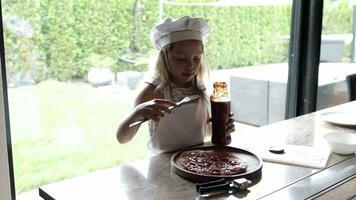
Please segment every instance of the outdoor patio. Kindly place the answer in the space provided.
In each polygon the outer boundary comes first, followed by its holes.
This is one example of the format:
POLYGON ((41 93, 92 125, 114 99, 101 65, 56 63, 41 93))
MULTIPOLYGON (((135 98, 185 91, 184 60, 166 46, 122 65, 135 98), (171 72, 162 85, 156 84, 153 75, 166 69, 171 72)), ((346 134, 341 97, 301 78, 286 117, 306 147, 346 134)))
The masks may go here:
MULTIPOLYGON (((261 126, 278 121, 283 120, 285 113, 285 103, 287 87, 288 71, 288 66, 285 62, 280 64, 272 64, 261 66, 257 66, 242 68, 226 71, 229 75, 230 79, 230 90, 232 98, 232 110, 235 114, 238 122, 249 124, 256 126, 261 126)), ((348 102, 347 89, 345 79, 347 75, 356 73, 356 65, 353 63, 330 63, 321 63, 319 69, 319 78, 318 85, 319 85, 317 101, 317 110, 348 102)))

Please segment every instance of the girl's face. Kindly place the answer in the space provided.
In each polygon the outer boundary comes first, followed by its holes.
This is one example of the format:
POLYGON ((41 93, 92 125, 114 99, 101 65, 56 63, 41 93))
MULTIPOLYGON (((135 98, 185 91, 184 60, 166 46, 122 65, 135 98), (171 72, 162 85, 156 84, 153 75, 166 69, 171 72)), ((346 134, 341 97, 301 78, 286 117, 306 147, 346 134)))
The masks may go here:
POLYGON ((203 49, 201 41, 195 40, 184 40, 186 41, 181 41, 174 43, 172 49, 168 53, 168 71, 174 83, 181 87, 186 87, 190 86, 191 82, 195 76, 199 72, 201 65, 201 61, 203 54, 203 49))

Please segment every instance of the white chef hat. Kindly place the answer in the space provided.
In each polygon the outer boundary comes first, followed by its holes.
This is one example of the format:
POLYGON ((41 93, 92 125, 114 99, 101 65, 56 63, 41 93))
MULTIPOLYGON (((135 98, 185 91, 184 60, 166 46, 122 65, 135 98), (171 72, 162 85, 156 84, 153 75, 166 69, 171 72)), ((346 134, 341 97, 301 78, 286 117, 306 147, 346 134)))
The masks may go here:
POLYGON ((163 22, 158 24, 152 28, 150 36, 150 40, 157 49, 160 50, 165 46, 172 43, 185 40, 199 40, 204 43, 207 39, 207 35, 210 31, 210 28, 206 22, 201 18, 194 18, 187 16, 185 16, 175 20, 168 18, 163 22))

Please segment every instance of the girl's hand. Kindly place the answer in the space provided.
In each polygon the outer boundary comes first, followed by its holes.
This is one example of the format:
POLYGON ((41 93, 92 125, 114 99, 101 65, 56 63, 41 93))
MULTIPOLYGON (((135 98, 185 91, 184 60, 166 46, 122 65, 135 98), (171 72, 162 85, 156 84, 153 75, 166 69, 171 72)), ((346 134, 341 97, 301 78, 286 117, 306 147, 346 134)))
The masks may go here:
POLYGON ((229 119, 226 125, 226 130, 229 134, 230 133, 235 131, 234 119, 232 117, 235 115, 231 112, 230 111, 229 118, 229 119))
MULTIPOLYGON (((230 111, 228 122, 227 120, 226 126, 226 130, 229 134, 230 133, 235 131, 234 119, 232 117, 235 115, 231 112, 230 111)), ((208 121, 208 123, 211 123, 212 122, 212 118, 209 118, 208 121)))
POLYGON ((159 121, 165 114, 166 113, 171 113, 171 111, 168 107, 175 106, 176 106, 176 103, 165 99, 153 99, 153 100, 145 102, 136 106, 134 110, 134 118, 137 119, 143 119, 141 118, 147 119, 151 119, 155 121, 159 121))

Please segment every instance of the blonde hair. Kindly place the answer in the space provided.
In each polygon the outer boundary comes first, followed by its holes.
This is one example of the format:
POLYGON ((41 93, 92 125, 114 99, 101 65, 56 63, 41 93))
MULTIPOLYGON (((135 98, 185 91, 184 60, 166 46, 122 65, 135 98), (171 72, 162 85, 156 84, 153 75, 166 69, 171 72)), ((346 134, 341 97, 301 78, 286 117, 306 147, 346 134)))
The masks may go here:
MULTIPOLYGON (((170 75, 167 68, 168 68, 168 53, 173 49, 174 43, 173 43, 163 47, 159 53, 156 64, 155 73, 155 78, 159 79, 158 80, 157 90, 164 90, 171 87, 170 84, 171 80, 170 75)), ((200 66, 197 74, 193 80, 192 79, 193 83, 192 83, 194 90, 196 90, 197 94, 201 95, 202 97, 207 98, 206 96, 204 82, 205 73, 210 71, 209 70, 209 69, 204 52, 204 47, 202 43, 203 53, 203 58, 200 63, 200 66)))

